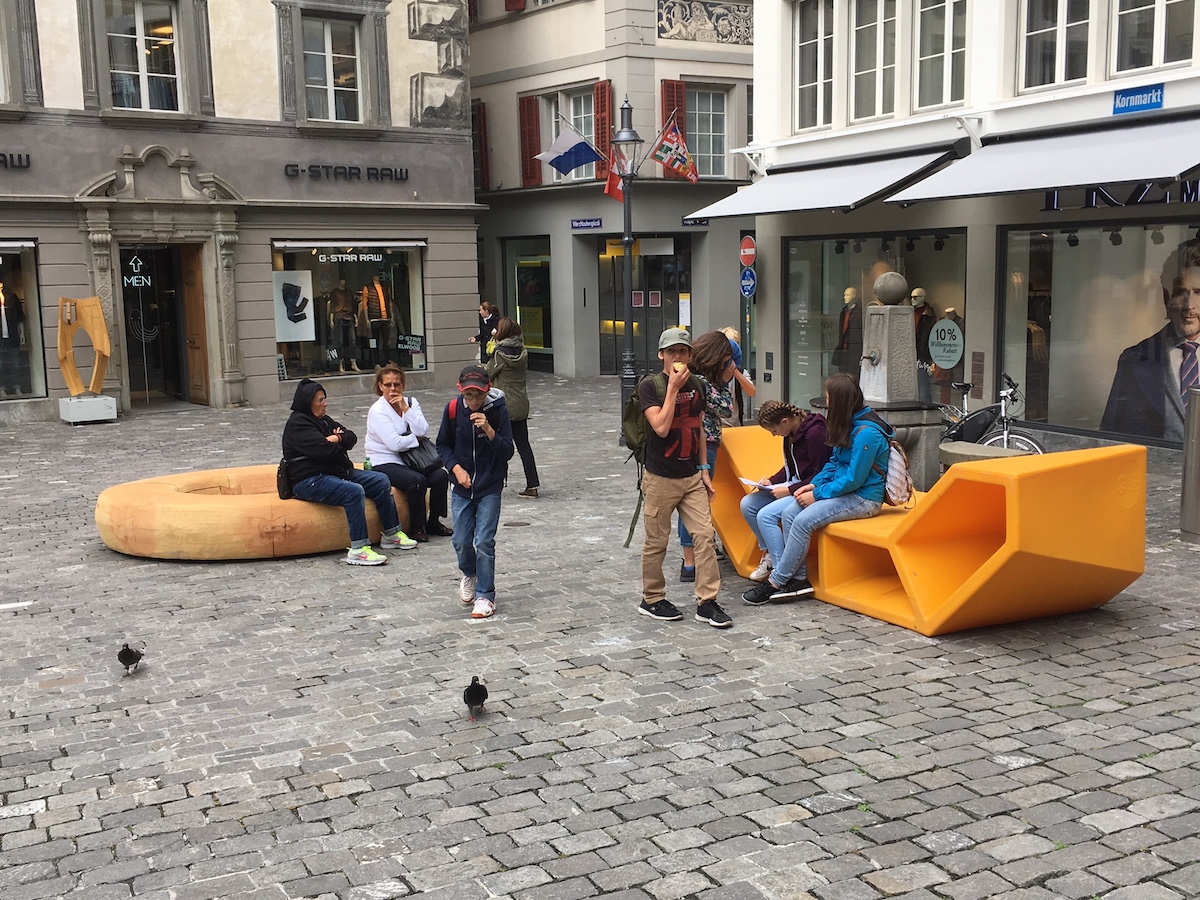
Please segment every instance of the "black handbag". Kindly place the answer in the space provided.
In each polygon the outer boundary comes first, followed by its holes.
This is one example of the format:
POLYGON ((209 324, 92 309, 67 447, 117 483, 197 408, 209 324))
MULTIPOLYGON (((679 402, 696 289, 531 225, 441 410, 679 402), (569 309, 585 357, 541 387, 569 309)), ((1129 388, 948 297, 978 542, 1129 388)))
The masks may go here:
POLYGON ((289 470, 289 461, 286 457, 282 457, 277 469, 276 482, 278 496, 282 500, 293 499, 293 494, 289 470))
POLYGON ((420 436, 416 447, 399 453, 400 457, 406 466, 424 475, 444 466, 436 449, 436 445, 427 436, 420 436))

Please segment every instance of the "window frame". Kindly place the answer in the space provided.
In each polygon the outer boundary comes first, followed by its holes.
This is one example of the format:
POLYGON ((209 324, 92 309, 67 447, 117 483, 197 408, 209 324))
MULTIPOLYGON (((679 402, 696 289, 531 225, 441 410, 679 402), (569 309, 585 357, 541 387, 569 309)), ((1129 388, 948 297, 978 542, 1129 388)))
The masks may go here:
MULTIPOLYGON (((596 114, 594 88, 589 84, 586 88, 564 91, 556 99, 558 112, 565 105, 569 114, 564 117, 574 129, 595 146, 595 132, 596 114), (576 101, 581 101, 590 106, 590 111, 582 111, 576 116, 576 101), (590 128, 580 127, 586 121, 590 121, 590 128)), ((594 181, 596 173, 596 163, 592 162, 573 170, 567 175, 563 175, 555 170, 556 181, 594 181)), ((560 132, 559 118, 553 117, 553 136, 557 137, 560 132)))
POLYGON ((850 22, 849 27, 849 69, 850 81, 848 88, 850 107, 849 121, 854 123, 887 118, 895 115, 896 106, 897 64, 897 15, 900 0, 876 0, 876 16, 870 23, 860 23, 857 18, 859 0, 848 2, 850 22), (874 28, 874 61, 871 68, 859 69, 858 53, 859 49, 858 33, 867 28, 874 28), (860 76, 873 74, 873 110, 868 113, 861 113, 858 109, 857 89, 860 76), (887 65, 888 37, 889 22, 890 26, 890 36, 891 64, 887 65), (886 9, 890 1, 892 11, 891 18, 886 17, 886 9), (888 69, 891 75, 891 89, 887 89, 888 69))
POLYGON ((833 103, 835 15, 833 0, 793 0, 792 51, 792 96, 793 132, 798 132, 830 127, 833 121, 832 112, 833 103), (814 81, 801 82, 803 74, 800 70, 800 41, 801 9, 807 4, 813 4, 817 14, 817 35, 815 40, 804 43, 816 45, 814 81), (801 91, 813 87, 816 96, 813 112, 813 122, 805 125, 802 114, 801 91))
POLYGON ((324 65, 325 84, 319 86, 309 85, 307 78, 307 58, 313 53, 301 44, 301 55, 306 60, 302 70, 305 74, 304 94, 305 98, 305 119, 312 122, 362 124, 364 111, 362 101, 361 76, 362 44, 360 22, 339 17, 332 17, 304 14, 302 18, 302 34, 308 24, 320 24, 322 28, 322 47, 320 55, 324 65), (337 114, 339 90, 346 92, 347 88, 339 88, 336 82, 336 59, 347 59, 346 54, 336 54, 334 50, 333 27, 342 24, 348 25, 353 33, 354 50, 352 58, 354 62, 354 76, 355 118, 339 118, 337 114), (327 109, 331 115, 322 118, 313 115, 309 107, 310 91, 323 91, 327 109))
POLYGON ((1056 0, 1057 8, 1055 28, 1055 73, 1051 81, 1035 85, 1027 85, 1030 61, 1028 51, 1030 32, 1028 25, 1030 0, 1022 0, 1020 11, 1021 28, 1019 46, 1018 80, 1017 91, 1021 93, 1052 89, 1062 85, 1079 84, 1086 81, 1095 39, 1099 29, 1093 29, 1089 15, 1080 22, 1068 22, 1067 15, 1071 0, 1056 0), (1066 77, 1068 29, 1083 27, 1086 36, 1084 41, 1088 56, 1084 61, 1083 74, 1072 78, 1066 77))
POLYGON ((134 4, 134 57, 137 61, 137 71, 133 72, 114 69, 111 47, 113 37, 128 41, 129 35, 122 35, 109 31, 108 20, 104 22, 104 33, 108 55, 107 82, 114 109, 148 113, 180 113, 184 102, 182 68, 179 57, 179 4, 173 0, 128 0, 134 4), (145 54, 143 49, 149 40, 146 29, 145 6, 146 2, 161 3, 167 5, 171 20, 171 55, 173 74, 151 73, 145 54), (117 94, 113 83, 115 75, 130 76, 136 80, 140 106, 118 106, 115 101, 117 94), (175 107, 152 107, 151 78, 169 79, 174 81, 175 107))
POLYGON ((913 86, 913 108, 921 111, 963 103, 965 101, 969 29, 964 26, 969 9, 966 0, 917 0, 915 12, 916 39, 914 43, 913 86), (924 22, 923 12, 940 7, 943 12, 944 30, 942 44, 938 51, 927 57, 920 56, 924 22), (921 62, 925 59, 932 59, 941 57, 942 83, 941 98, 935 102, 922 104, 921 62), (954 28, 955 8, 961 5, 964 24, 963 45, 956 50, 954 28), (962 96, 954 97, 954 63, 956 55, 961 55, 963 72, 962 96), (922 6, 927 3, 933 4, 929 6, 922 6))
MULTIPOLYGON (((1153 0, 1148 8, 1152 10, 1154 18, 1151 61, 1149 65, 1125 68, 1119 68, 1121 24, 1120 0, 1109 0, 1109 77, 1114 78, 1170 67, 1181 67, 1190 65, 1196 54, 1196 15, 1200 4, 1193 3, 1192 30, 1192 51, 1189 59, 1166 61, 1166 38, 1167 12, 1169 7, 1190 0, 1153 0)), ((1123 13, 1127 17, 1139 10, 1130 10, 1123 13)))
POLYGON ((688 148, 701 178, 728 178, 728 165, 727 161, 730 138, 729 129, 732 106, 731 88, 727 87, 700 84, 695 86, 689 82, 686 88, 685 120, 688 148), (723 105, 720 114, 722 125, 720 136, 722 147, 720 153, 710 152, 703 155, 696 150, 701 136, 716 137, 717 131, 699 129, 699 116, 706 115, 711 120, 714 113, 711 108, 703 114, 695 101, 701 93, 710 97, 720 97, 723 105), (720 171, 715 171, 712 166, 712 162, 720 160, 720 171), (711 170, 705 171, 706 165, 711 170))

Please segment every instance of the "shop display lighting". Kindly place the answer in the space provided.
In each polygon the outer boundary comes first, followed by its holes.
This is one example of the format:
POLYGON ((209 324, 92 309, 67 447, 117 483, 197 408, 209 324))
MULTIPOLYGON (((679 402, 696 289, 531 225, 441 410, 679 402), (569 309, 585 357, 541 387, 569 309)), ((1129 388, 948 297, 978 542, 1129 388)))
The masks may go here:
POLYGON ((1154 228, 1151 234, 1151 240, 1156 245, 1161 245, 1164 241, 1164 237, 1161 228, 1154 228))
POLYGON ((844 253, 847 241, 843 240, 839 240, 835 242, 834 252, 839 255, 844 253))
POLYGON ((886 237, 882 239, 880 246, 880 253, 886 254, 890 252, 891 248, 890 238, 886 237))
POLYGON ((905 243, 905 247, 906 251, 910 252, 914 251, 915 247, 915 241, 918 239, 914 237, 908 237, 905 243))
POLYGON ((1077 247, 1079 244, 1079 238, 1076 231, 1068 231, 1066 239, 1067 245, 1070 247, 1077 247))
POLYGON ((1114 247, 1119 246, 1123 243, 1123 239, 1120 228, 1114 228, 1110 230, 1109 237, 1110 242, 1114 247))
POLYGON ((855 253, 861 253, 862 247, 861 240, 855 239, 853 243, 853 249, 855 253))
POLYGON ((945 237, 942 235, 935 235, 934 244, 934 248, 936 251, 940 251, 944 249, 945 243, 945 237))

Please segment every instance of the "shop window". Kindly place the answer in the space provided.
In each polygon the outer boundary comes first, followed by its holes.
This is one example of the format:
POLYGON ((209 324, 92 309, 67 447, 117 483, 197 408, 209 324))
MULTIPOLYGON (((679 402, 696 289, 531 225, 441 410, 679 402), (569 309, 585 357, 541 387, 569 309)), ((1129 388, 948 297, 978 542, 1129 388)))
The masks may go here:
POLYGON ((916 68, 917 72, 917 107, 922 108, 961 102, 965 95, 966 45, 966 0, 920 0, 917 25, 918 32, 916 68))
POLYGON ((0 401, 46 396, 46 388, 35 249, 32 242, 0 242, 0 401))
POLYGON ((357 25, 350 21, 303 16, 302 23, 305 95, 307 119, 313 121, 361 122, 359 92, 359 35, 357 25))
POLYGON ((853 12, 853 57, 852 118, 858 120, 888 115, 894 112, 896 36, 896 0, 855 0, 851 7, 853 12))
POLYGON ((113 108, 127 109, 179 111, 180 107, 176 42, 176 20, 175 3, 164 0, 109 0, 106 4, 106 32, 113 108))
POLYGON ((1190 61, 1192 57, 1193 37, 1195 22, 1195 0, 1113 0, 1114 33, 1113 60, 1115 72, 1120 73, 1190 61))
POLYGON ((786 238, 784 284, 786 300, 785 352, 787 400, 805 408, 813 398, 821 396, 824 379, 839 370, 858 377, 863 349, 864 308, 874 299, 873 284, 884 272, 897 271, 904 275, 911 291, 924 290, 925 312, 915 308, 920 400, 949 403, 953 397, 949 383, 962 380, 968 370, 961 356, 955 362, 942 357, 942 365, 933 364, 928 337, 934 323, 950 319, 965 333, 966 236, 964 232, 880 234, 818 239, 786 238))
POLYGON ((273 280, 278 373, 281 380, 367 370, 391 361, 410 371, 427 369, 427 356, 421 249, 423 241, 370 242, 359 245, 276 241, 273 250, 273 280))
POLYGON ((544 370, 552 370, 553 337, 553 322, 551 298, 551 270, 550 239, 546 237, 529 237, 505 240, 504 247, 505 282, 502 314, 513 318, 521 325, 525 345, 530 353, 531 367, 544 370))
POLYGON ((799 130, 831 124, 833 84, 833 0, 796 0, 793 9, 796 54, 795 61, 795 129, 799 130))
POLYGON ((1089 0, 1025 0, 1023 20, 1022 63, 1022 88, 1028 89, 1080 80, 1086 78, 1089 46, 1089 0))
POLYGON ((686 128, 688 147, 700 176, 724 176, 726 172, 726 117, 727 95, 725 91, 716 90, 688 89, 687 93, 686 128))
POLYGON ((1186 343, 1200 340, 1200 243, 1191 224, 1137 225, 1010 231, 1006 237, 1006 285, 1004 297, 1004 370, 1021 383, 1028 400, 1025 418, 1067 428, 1110 433, 1172 444, 1181 442, 1184 411, 1181 378, 1185 377, 1186 343))

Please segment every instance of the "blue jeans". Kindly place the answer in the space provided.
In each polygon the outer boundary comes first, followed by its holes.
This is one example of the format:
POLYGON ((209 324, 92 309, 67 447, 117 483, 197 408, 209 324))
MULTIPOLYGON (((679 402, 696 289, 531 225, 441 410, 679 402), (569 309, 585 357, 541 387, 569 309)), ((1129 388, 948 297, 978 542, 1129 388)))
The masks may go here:
POLYGON ((453 531, 452 544, 456 552, 458 567, 463 575, 477 577, 476 597, 482 597, 495 602, 495 542, 501 506, 501 492, 496 492, 473 498, 464 497, 455 492, 451 492, 451 511, 453 518, 453 531))
POLYGON ((839 497, 816 501, 803 509, 794 517, 788 530, 784 550, 780 558, 773 558, 776 567, 768 580, 777 587, 782 587, 792 577, 807 578, 807 557, 812 535, 816 530, 834 522, 872 517, 877 514, 882 506, 881 502, 867 499, 857 494, 848 494, 839 497))
MULTIPOLYGON (((678 520, 678 534, 681 547, 693 547, 694 543, 693 538, 685 527, 681 516, 678 520)), ((710 478, 712 478, 715 468, 718 446, 716 443, 709 442, 706 444, 707 456, 707 462, 710 467, 710 478)))
POLYGON ((794 519, 800 512, 803 507, 789 494, 777 499, 768 491, 755 490, 745 495, 740 504, 742 514, 756 538, 760 549, 766 549, 769 553, 773 564, 777 564, 784 554, 785 537, 794 519))
POLYGON ((355 469, 346 478, 325 474, 311 476, 294 485, 293 492, 296 498, 307 501, 343 507, 347 517, 352 547, 361 547, 370 542, 365 513, 365 498, 369 497, 376 506, 384 533, 391 533, 400 527, 388 477, 380 473, 355 469))

